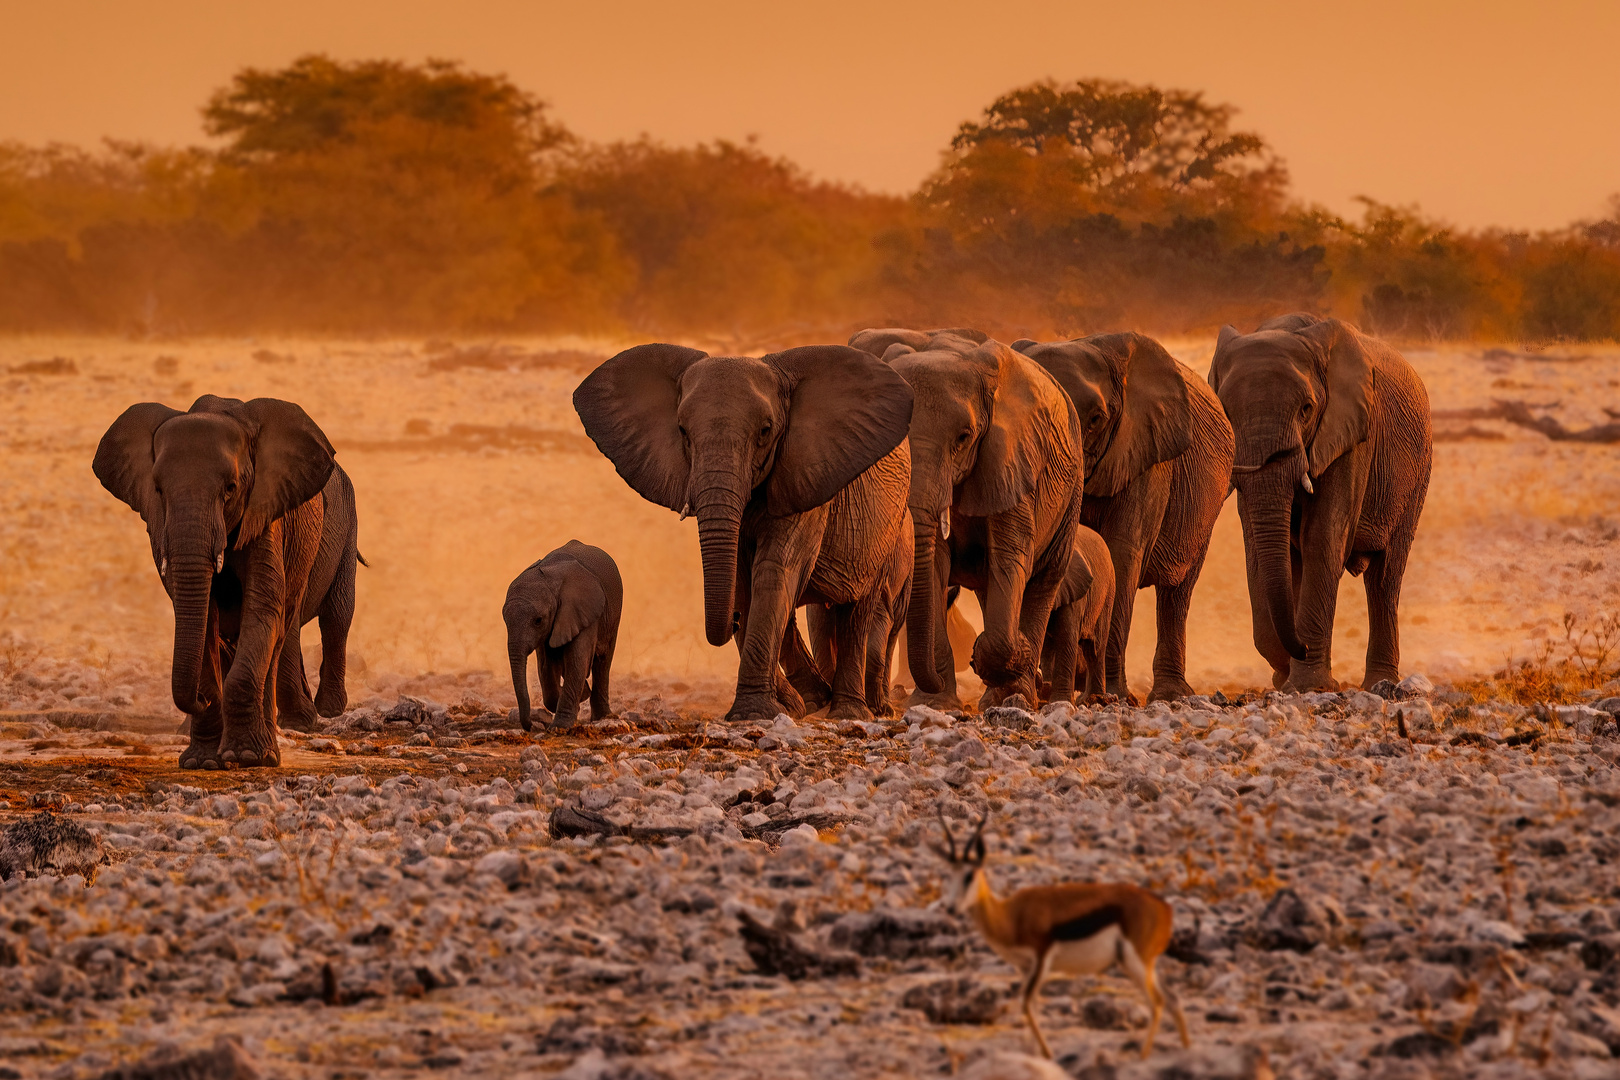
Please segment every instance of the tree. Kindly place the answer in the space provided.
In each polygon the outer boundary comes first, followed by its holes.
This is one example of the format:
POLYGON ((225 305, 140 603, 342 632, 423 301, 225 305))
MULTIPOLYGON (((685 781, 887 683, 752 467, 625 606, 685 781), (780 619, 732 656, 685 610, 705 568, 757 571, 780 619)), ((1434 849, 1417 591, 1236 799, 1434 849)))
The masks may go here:
POLYGON ((1032 154, 1042 154, 1060 144, 1073 154, 1087 183, 1100 187, 1130 177, 1145 177, 1158 184, 1180 187, 1246 172, 1274 168, 1265 141, 1256 133, 1230 131, 1233 106, 1205 102, 1201 93, 1144 86, 1109 80, 1082 80, 1061 86, 1049 80, 1012 90, 986 108, 983 122, 963 122, 952 142, 952 149, 963 154, 992 141, 1010 143, 1032 154))

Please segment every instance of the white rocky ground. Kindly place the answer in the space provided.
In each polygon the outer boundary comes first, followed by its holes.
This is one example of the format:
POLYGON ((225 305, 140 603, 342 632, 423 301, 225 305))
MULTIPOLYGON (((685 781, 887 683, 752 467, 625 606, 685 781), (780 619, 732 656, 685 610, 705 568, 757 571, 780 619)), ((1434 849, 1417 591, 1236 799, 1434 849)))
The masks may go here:
MULTIPOLYGON (((0 726, 0 795, 24 818, 26 804, 53 806, 100 836, 110 859, 89 887, 78 877, 15 877, 0 887, 0 1076, 91 1077, 154 1054, 241 1040, 235 1070, 216 1075, 405 1076, 419 1071, 569 1078, 946 1076, 993 1052, 1031 1049, 1032 1042, 1009 1009, 1015 975, 950 913, 940 910, 936 815, 990 807, 991 870, 1001 890, 1058 879, 1122 879, 1153 885, 1172 900, 1178 936, 1161 970, 1187 1006, 1194 1049, 1182 1052, 1168 1023, 1145 1064, 1136 1062, 1144 1009, 1122 978, 1051 985, 1041 1004, 1060 1063, 1077 1077, 1620 1076, 1620 740, 1609 712, 1589 705, 1537 717, 1517 706, 1476 705, 1446 692, 1389 703, 1366 693, 1268 697, 1242 706, 993 710, 985 717, 910 710, 903 720, 857 725, 781 719, 752 729, 687 721, 655 700, 576 737, 530 741, 497 714, 406 702, 389 721, 374 708, 349 713, 319 738, 290 741, 280 773, 187 774, 139 789, 125 773, 135 760, 106 733, 56 729, 39 717, 0 726), (739 932, 742 915, 792 933, 808 978, 761 973, 739 932), (620 834, 553 837, 554 825, 620 834)), ((138 736, 168 760, 173 736, 138 736)), ((1012 1075, 980 1060, 976 1075, 1012 1075)))

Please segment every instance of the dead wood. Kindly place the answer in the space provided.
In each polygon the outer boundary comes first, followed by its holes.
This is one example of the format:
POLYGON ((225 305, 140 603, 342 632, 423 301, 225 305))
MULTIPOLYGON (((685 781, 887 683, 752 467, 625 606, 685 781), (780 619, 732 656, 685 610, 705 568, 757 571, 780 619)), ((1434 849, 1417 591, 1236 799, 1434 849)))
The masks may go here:
POLYGON ((795 981, 814 976, 834 976, 859 974, 859 960, 853 955, 822 952, 805 946, 791 933, 764 924, 745 909, 738 912, 739 926, 745 949, 761 973, 767 975, 779 974, 795 981))
MULTIPOLYGON (((1557 407, 1561 403, 1555 402, 1537 406, 1523 401, 1509 401, 1495 400, 1492 407, 1451 410, 1437 410, 1432 415, 1435 420, 1499 420, 1535 431, 1554 441, 1571 441, 1607 444, 1620 443, 1620 422, 1592 426, 1584 429, 1569 429, 1550 416, 1534 416, 1531 410, 1557 407)), ((1615 418, 1616 412, 1605 409, 1605 413, 1615 418)))

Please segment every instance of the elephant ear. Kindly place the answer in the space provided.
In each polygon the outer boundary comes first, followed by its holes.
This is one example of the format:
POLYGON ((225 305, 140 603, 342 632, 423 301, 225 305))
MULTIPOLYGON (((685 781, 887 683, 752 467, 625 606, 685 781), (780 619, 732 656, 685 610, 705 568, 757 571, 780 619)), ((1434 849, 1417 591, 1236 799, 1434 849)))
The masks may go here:
POLYGON ((709 355, 702 351, 671 344, 647 344, 627 349, 598 366, 577 388, 572 399, 588 436, 614 465, 620 476, 639 494, 651 502, 678 511, 686 505, 689 469, 677 419, 681 376, 692 363, 709 355))
POLYGON ((893 451, 908 435, 913 405, 912 387, 895 370, 866 352, 846 345, 805 346, 765 356, 762 361, 780 370, 789 388, 790 401, 786 430, 781 437, 768 485, 768 511, 774 515, 801 513, 828 502, 855 478, 893 451))
POLYGON ((1225 324, 1220 329, 1206 380, 1212 389, 1218 393, 1220 382, 1224 375, 1226 365, 1224 361, 1228 355, 1228 351, 1232 343, 1243 336, 1232 324, 1225 324))
POLYGON ((1065 588, 1065 593, 1071 593, 1073 601, 1077 601, 1089 595, 1095 580, 1094 570, 1082 551, 1077 548, 1071 554, 1068 568, 1065 578, 1065 585, 1072 584, 1074 589, 1065 588))
POLYGON ((872 328, 853 333, 848 342, 848 346, 881 358, 893 344, 904 344, 914 351, 923 351, 927 349, 930 336, 928 332, 899 328, 872 328))
POLYGON ((1066 439, 1073 455, 1080 453, 1080 435, 1074 407, 1058 384, 1034 362, 999 343, 992 342, 965 357, 968 362, 981 364, 988 368, 985 388, 990 399, 990 423, 981 437, 974 466, 958 489, 954 509, 967 516, 986 517, 1009 510, 1032 491, 1049 464, 1054 448, 1066 439))
POLYGON ((183 413, 156 402, 144 402, 129 407, 111 425, 100 441, 92 465, 93 472, 107 490, 140 514, 149 527, 154 526, 161 511, 153 474, 155 458, 153 440, 158 426, 183 413))
POLYGON ((597 578, 583 565, 573 559, 563 559, 547 567, 545 573, 560 576, 561 583, 558 592, 556 613, 548 643, 552 648, 558 648, 573 640, 588 627, 597 624, 601 619, 606 607, 606 595, 597 578))
POLYGON ((1124 403, 1113 437, 1094 466, 1086 483, 1085 494, 1105 497, 1117 495, 1125 486, 1155 464, 1180 456, 1191 446, 1192 416, 1188 388, 1178 362, 1153 339, 1132 333, 1098 335, 1084 340, 1108 359, 1124 403))
POLYGON ((1299 336, 1314 346, 1326 395, 1317 429, 1308 451, 1310 475, 1319 476, 1337 458, 1367 438, 1370 430, 1370 403, 1376 378, 1373 360, 1364 340, 1352 328, 1338 320, 1323 320, 1298 331, 1299 336))
POLYGON ((257 397, 242 404, 241 409, 257 429, 254 439, 252 486, 238 531, 237 549, 245 547, 273 522, 321 493, 335 466, 335 451, 322 431, 299 405, 279 399, 257 397))

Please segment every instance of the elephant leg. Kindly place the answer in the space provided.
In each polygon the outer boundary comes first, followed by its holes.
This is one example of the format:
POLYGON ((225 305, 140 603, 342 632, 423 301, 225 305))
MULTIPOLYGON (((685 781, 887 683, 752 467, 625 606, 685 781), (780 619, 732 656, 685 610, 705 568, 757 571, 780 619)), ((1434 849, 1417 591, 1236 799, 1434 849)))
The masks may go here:
POLYGON ((832 690, 825 678, 821 666, 823 655, 830 664, 832 657, 831 625, 826 616, 825 605, 811 604, 805 607, 812 645, 808 650, 799 632, 796 618, 790 618, 783 642, 782 662, 787 682, 800 698, 805 712, 812 712, 824 707, 832 700, 832 690))
POLYGON ((1104 676, 1107 693, 1129 701, 1130 693, 1126 678, 1125 657, 1142 569, 1143 553, 1142 548, 1127 538, 1117 541, 1111 537, 1108 544, 1115 571, 1114 603, 1107 619, 1109 627, 1104 676))
POLYGON ((302 653, 301 629, 295 617, 284 638, 277 667, 275 688, 280 726, 298 731, 310 733, 319 729, 319 719, 314 702, 310 697, 302 653))
POLYGON ((791 689, 779 665, 783 643, 797 599, 803 594, 810 570, 820 553, 820 534, 826 523, 825 509, 789 518, 773 519, 767 535, 760 537, 751 561, 746 605, 738 604, 744 615, 739 638, 740 659, 735 699, 725 718, 729 721, 769 720, 788 710, 778 694, 779 689, 791 689))
MULTIPOLYGON (((1085 666, 1084 696, 1088 698, 1106 693, 1106 685, 1104 677, 1106 647, 1099 647, 1099 642, 1088 636, 1080 638, 1078 650, 1085 666)), ((1078 670, 1074 676, 1077 683, 1079 679, 1078 670)))
POLYGON ((281 532, 287 521, 283 519, 274 523, 249 546, 250 573, 244 584, 244 603, 235 657, 223 682, 224 729, 220 747, 220 759, 228 766, 278 765, 280 760, 274 721, 274 673, 284 638, 288 596, 281 532))
POLYGON ((1050 678, 1049 701, 1068 701, 1072 699, 1076 675, 1083 610, 1083 601, 1064 605, 1053 612, 1049 624, 1048 639, 1051 643, 1050 660, 1045 672, 1050 678))
POLYGON ((1331 672, 1331 649, 1339 582, 1343 573, 1349 531, 1337 522, 1341 515, 1321 512, 1330 508, 1320 506, 1304 520, 1300 544, 1295 550, 1296 565, 1295 616, 1296 635, 1307 653, 1306 660, 1291 659, 1288 687, 1296 691, 1337 690, 1338 684, 1331 672))
POLYGON ((210 600, 200 680, 199 697, 203 705, 202 713, 190 715, 190 743, 180 754, 179 767, 183 769, 220 769, 224 765, 219 755, 224 726, 222 705, 221 648, 219 633, 219 615, 217 604, 210 600))
POLYGON ((347 553, 318 611, 318 623, 321 635, 322 660, 315 706, 320 716, 329 717, 341 715, 347 708, 346 677, 346 647, 355 609, 358 558, 354 553, 347 553))
POLYGON ((864 696, 867 707, 875 717, 888 717, 894 713, 888 699, 889 673, 892 660, 892 647, 895 640, 891 605, 879 605, 867 636, 864 676, 864 696))
POLYGON ((1191 601, 1205 556, 1201 554, 1180 583, 1172 585, 1159 584, 1155 586, 1157 641, 1153 665, 1153 686, 1148 700, 1174 700, 1194 695, 1194 691, 1185 679, 1186 657, 1186 626, 1191 601))
POLYGON ((1034 707, 1040 703, 1039 649, 1045 640, 1052 611, 1066 575, 1074 544, 1073 525, 1066 529, 1060 529, 1048 547, 1049 558, 1037 566, 1025 590, 1020 610, 1019 631, 1030 650, 1031 667, 1025 676, 1027 685, 1026 700, 1034 707))
POLYGON ((1373 553, 1364 574, 1369 626, 1369 638, 1363 687, 1370 688, 1381 680, 1399 682, 1400 653, 1398 619, 1398 607, 1408 550, 1403 545, 1402 549, 1373 553))
POLYGON ((605 719, 616 715, 611 706, 610 695, 610 669, 616 646, 616 635, 598 646, 591 661, 590 690, 591 717, 593 721, 605 719))
POLYGON ((871 627, 878 600, 876 595, 870 593, 854 603, 835 605, 833 609, 837 658, 834 676, 832 705, 828 713, 829 719, 871 720, 872 714, 866 705, 865 671, 871 627))
POLYGON ((830 700, 831 691, 830 682, 836 667, 834 620, 828 606, 823 604, 813 604, 806 607, 806 622, 808 633, 809 653, 815 669, 826 688, 827 699, 830 700))
POLYGON ((545 709, 554 715, 558 706, 561 671, 560 658, 553 659, 552 650, 542 642, 536 653, 542 703, 545 709))
POLYGON ((595 627, 588 627, 562 648, 559 662, 561 685, 550 727, 566 731, 576 724, 579 703, 587 693, 587 682, 595 649, 595 627))

